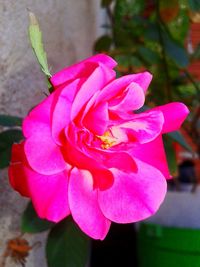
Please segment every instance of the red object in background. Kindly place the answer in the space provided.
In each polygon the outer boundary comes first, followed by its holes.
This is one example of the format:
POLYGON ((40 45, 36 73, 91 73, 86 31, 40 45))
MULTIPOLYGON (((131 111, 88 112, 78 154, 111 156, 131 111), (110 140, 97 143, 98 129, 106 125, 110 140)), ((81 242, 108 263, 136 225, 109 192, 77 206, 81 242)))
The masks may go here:
MULTIPOLYGON (((199 23, 193 22, 190 27, 189 44, 187 45, 190 45, 192 50, 194 51, 200 42, 200 21, 199 23)), ((199 60, 195 60, 189 65, 188 70, 196 79, 200 80, 200 60, 198 59, 199 60)))

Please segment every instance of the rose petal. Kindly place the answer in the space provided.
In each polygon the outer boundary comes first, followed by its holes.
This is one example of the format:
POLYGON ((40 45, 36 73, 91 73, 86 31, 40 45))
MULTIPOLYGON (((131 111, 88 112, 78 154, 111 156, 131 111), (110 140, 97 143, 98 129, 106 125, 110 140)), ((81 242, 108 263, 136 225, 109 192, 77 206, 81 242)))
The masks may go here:
POLYGON ((48 127, 44 127, 41 132, 41 129, 37 129, 32 136, 28 138, 25 142, 25 148, 24 146, 26 156, 29 163, 32 168, 37 172, 41 174, 48 175, 54 174, 62 171, 66 169, 66 163, 64 160, 61 152, 59 146, 56 145, 53 140, 49 129, 48 127))
POLYGON ((8 170, 9 178, 10 183, 12 187, 22 195, 22 196, 29 197, 29 190, 27 182, 27 180, 23 167, 23 161, 24 157, 23 144, 14 144, 12 147, 11 162, 8 170))
POLYGON ((157 211, 165 196, 167 187, 166 186, 166 181, 162 174, 158 170, 151 166, 141 161, 137 160, 138 172, 136 173, 128 173, 120 171, 116 169, 111 169, 114 176, 114 181, 113 185, 109 189, 102 191, 98 191, 98 201, 101 209, 103 213, 106 217, 112 221, 119 223, 127 223, 139 221, 149 217, 157 211))
POLYGON ((91 74, 87 79, 81 86, 79 91, 77 93, 72 105, 71 116, 72 121, 77 115, 82 108, 94 94, 110 81, 115 77, 115 72, 114 72, 108 68, 102 65, 99 65, 91 74))
POLYGON ((46 128, 48 125, 50 128, 51 119, 50 117, 52 105, 54 98, 54 94, 52 94, 49 96, 38 105, 32 110, 30 112, 27 117, 23 120, 23 123, 22 127, 24 136, 28 138, 30 136, 36 131, 43 131, 43 128, 46 128))
POLYGON ((82 142, 77 143, 75 130, 72 126, 67 129, 66 135, 67 141, 64 146, 62 151, 66 162, 67 162, 73 166, 75 166, 81 169, 85 169, 88 166, 92 168, 96 168, 96 169, 100 168, 99 164, 96 160, 96 159, 87 154, 84 150, 81 150, 84 145, 82 142))
POLYGON ((103 135, 106 130, 109 119, 108 114, 108 105, 106 101, 105 103, 103 103, 90 110, 84 118, 83 123, 83 124, 86 128, 92 132, 97 135, 103 135))
POLYGON ((164 121, 162 112, 156 111, 150 111, 145 113, 137 114, 133 114, 132 119, 131 121, 125 122, 115 126, 112 126, 110 129, 114 137, 118 139, 119 141, 124 142, 132 141, 134 142, 138 142, 142 144, 149 142, 155 139, 161 132, 163 125, 163 121, 164 121), (126 141, 124 137, 124 132, 125 133, 127 137, 126 141))
POLYGON ((188 108, 182 103, 177 102, 173 102, 165 105, 156 107, 150 110, 161 111, 163 114, 164 118, 164 122, 163 126, 162 133, 165 133, 173 131, 178 130, 186 118, 188 116, 189 112, 188 108))
POLYGON ((68 176, 67 172, 61 172, 54 175, 43 175, 35 172, 29 168, 26 168, 26 175, 28 180, 28 184, 30 189, 30 193, 31 197, 34 207, 40 218, 44 218, 54 222, 58 222, 70 214, 70 210, 69 209, 67 193, 68 189, 68 176))
MULTIPOLYGON (((9 176, 11 184, 14 188, 24 196, 30 197, 38 214, 41 218, 45 218, 52 221, 57 222, 61 220, 65 217, 70 213, 67 196, 68 184, 68 177, 67 172, 62 172, 55 175, 42 175, 32 170, 28 164, 24 153, 23 144, 14 144, 12 150, 13 154, 12 155, 11 164, 9 168, 9 176)), ((70 167, 68 165, 68 170, 70 167)))
POLYGON ((103 167, 103 165, 106 169, 115 168, 116 168, 122 171, 129 172, 135 172, 137 171, 137 167, 135 162, 132 156, 126 152, 123 151, 119 149, 117 149, 118 147, 114 150, 106 149, 100 149, 102 150, 92 147, 87 147, 87 152, 90 156, 90 157, 98 159, 99 165, 99 166, 103 167))
POLYGON ((74 168, 71 173, 70 177, 69 186, 69 195, 68 193, 70 209, 72 214, 72 217, 82 230, 84 232, 91 237, 95 239, 99 239, 103 240, 108 232, 110 225, 110 221, 106 218, 105 218, 100 209, 98 205, 97 196, 97 190, 93 188, 93 180, 92 176, 90 172, 85 170, 79 170, 76 168, 74 168))
POLYGON ((82 61, 78 63, 64 69, 55 74, 51 77, 51 83, 56 87, 71 80, 71 79, 75 79, 79 77, 80 77, 80 75, 81 71, 85 70, 85 64, 88 63, 87 66, 88 76, 94 67, 94 63, 98 64, 97 65, 101 63, 111 69, 115 67, 117 64, 112 58, 106 55, 102 54, 98 54, 98 55, 93 56, 82 61), (88 66, 90 65, 91 67, 88 66))
POLYGON ((76 91, 77 91, 80 80, 78 79, 77 79, 62 89, 62 91, 58 92, 59 90, 54 93, 55 94, 56 102, 52 111, 52 125, 51 127, 52 131, 52 135, 57 144, 61 145, 63 141, 62 138, 62 133, 64 136, 64 129, 67 127, 71 120, 70 115, 72 103, 74 99, 76 91))
POLYGON ((130 153, 132 157, 139 159, 144 162, 151 165, 162 172, 166 179, 171 178, 171 176, 169 170, 163 143, 161 135, 155 139, 151 142, 144 144, 141 145, 141 144, 136 145, 133 149, 129 150, 129 155, 130 153))
POLYGON ((97 102, 103 101, 107 101, 114 98, 117 95, 121 92, 123 92, 123 90, 133 82, 137 84, 146 92, 147 89, 151 81, 152 77, 151 73, 145 72, 144 73, 140 73, 136 74, 128 75, 121 77, 111 82, 104 88, 100 94, 97 99, 97 102))
POLYGON ((126 91, 127 90, 125 97, 117 104, 115 106, 114 102, 112 106, 111 103, 112 101, 109 102, 109 110, 113 111, 120 115, 126 112, 132 112, 133 110, 137 110, 143 106, 144 105, 145 97, 143 89, 137 84, 133 82, 127 87, 126 91))

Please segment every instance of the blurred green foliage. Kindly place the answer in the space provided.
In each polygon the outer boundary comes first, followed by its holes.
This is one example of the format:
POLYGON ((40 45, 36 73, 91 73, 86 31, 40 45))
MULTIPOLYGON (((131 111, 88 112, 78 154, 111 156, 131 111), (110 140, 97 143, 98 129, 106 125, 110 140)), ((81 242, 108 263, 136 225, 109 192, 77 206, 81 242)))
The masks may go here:
MULTIPOLYGON (((180 101, 185 103, 190 109, 191 113, 188 120, 185 124, 185 128, 193 139, 196 145, 200 147, 197 140, 197 134, 193 135, 194 131, 198 132, 197 125, 194 119, 199 106, 200 92, 200 84, 188 70, 188 66, 195 60, 199 58, 200 45, 190 55, 187 50, 190 34, 190 30, 192 18, 192 11, 198 12, 200 9, 198 0, 173 0, 169 1, 163 0, 114 0, 112 1, 102 1, 102 6, 106 10, 109 21, 105 27, 107 32, 95 42, 94 49, 95 52, 104 52, 114 57, 118 63, 117 72, 119 76, 126 74, 139 72, 147 70, 153 74, 153 80, 148 91, 146 98, 146 102, 147 106, 151 107, 164 104, 173 101, 180 101)), ((169 142, 164 146, 167 147, 167 155, 172 172, 175 169, 170 158, 176 159, 169 149, 169 142)), ((178 131, 174 140, 189 149, 188 145, 178 131)))

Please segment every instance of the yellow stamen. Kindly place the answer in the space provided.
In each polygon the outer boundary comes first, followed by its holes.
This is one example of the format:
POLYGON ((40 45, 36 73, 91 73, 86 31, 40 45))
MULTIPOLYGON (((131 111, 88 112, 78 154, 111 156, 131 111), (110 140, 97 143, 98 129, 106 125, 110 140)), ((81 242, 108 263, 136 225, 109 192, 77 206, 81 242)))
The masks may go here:
POLYGON ((99 138, 102 142, 101 147, 104 149, 108 149, 117 143, 116 140, 117 139, 113 137, 109 131, 107 131, 101 136, 97 136, 97 138, 99 138))

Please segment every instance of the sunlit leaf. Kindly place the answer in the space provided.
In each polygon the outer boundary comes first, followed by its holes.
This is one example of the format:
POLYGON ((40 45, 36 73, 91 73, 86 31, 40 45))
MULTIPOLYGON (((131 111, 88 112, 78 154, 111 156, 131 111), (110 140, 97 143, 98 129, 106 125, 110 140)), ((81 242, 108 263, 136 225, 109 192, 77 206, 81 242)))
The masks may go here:
POLYGON ((32 47, 36 57, 40 65, 41 69, 47 77, 51 77, 51 75, 48 66, 46 54, 44 50, 42 39, 42 34, 40 30, 39 24, 35 16, 32 12, 29 12, 30 25, 29 28, 29 35, 32 47))

